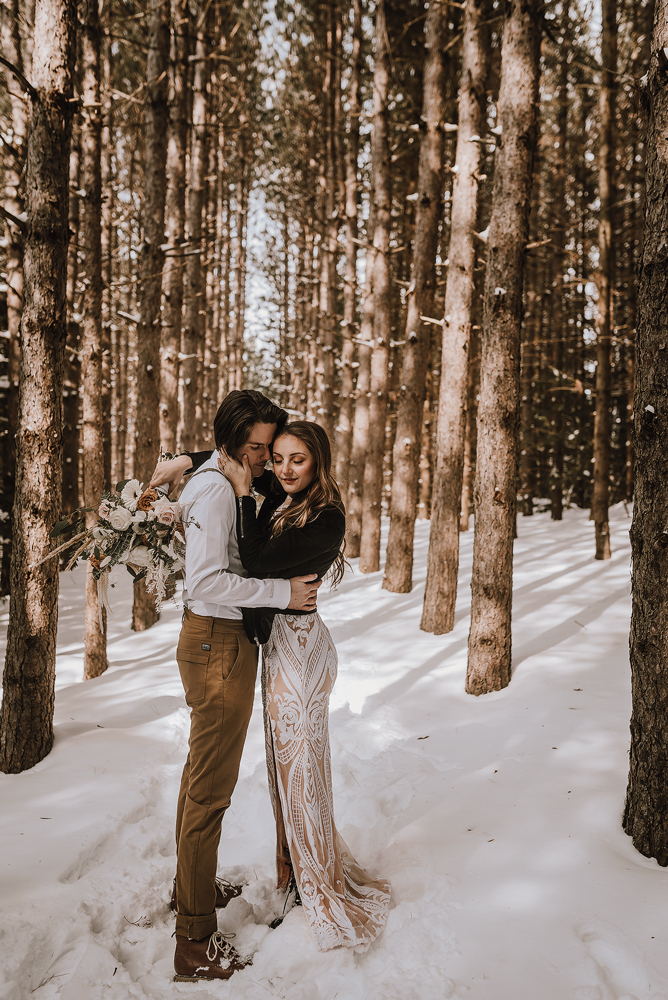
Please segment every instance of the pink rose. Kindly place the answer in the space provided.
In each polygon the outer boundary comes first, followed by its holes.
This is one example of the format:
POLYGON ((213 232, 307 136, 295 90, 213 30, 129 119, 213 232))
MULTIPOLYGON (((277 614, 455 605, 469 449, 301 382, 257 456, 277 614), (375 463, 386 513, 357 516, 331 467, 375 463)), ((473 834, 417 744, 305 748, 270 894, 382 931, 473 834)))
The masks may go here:
POLYGON ((180 520, 180 505, 177 503, 171 503, 165 499, 159 500, 154 504, 154 513, 158 522, 166 526, 171 526, 180 520))
POLYGON ((112 506, 109 501, 103 500, 100 504, 98 511, 98 516, 107 520, 112 510, 112 506))

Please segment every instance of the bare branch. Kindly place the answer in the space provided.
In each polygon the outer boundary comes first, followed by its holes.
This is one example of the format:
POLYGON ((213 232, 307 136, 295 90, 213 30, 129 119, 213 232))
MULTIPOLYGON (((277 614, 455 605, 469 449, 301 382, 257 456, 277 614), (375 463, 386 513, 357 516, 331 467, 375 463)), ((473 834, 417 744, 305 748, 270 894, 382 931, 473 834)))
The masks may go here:
POLYGON ((29 95, 34 99, 36 99, 38 95, 36 90, 21 71, 9 61, 4 56, 0 55, 0 64, 11 72, 29 95))

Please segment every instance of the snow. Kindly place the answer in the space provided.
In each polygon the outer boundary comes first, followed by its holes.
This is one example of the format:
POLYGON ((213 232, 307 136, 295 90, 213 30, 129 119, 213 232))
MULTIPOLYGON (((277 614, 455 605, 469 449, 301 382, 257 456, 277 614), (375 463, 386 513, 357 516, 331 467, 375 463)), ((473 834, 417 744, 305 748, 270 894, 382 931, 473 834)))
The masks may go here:
POLYGON ((630 555, 627 514, 621 505, 611 512, 613 559, 595 562, 593 528, 582 511, 569 510, 557 525, 546 514, 520 519, 516 548, 513 681, 506 690, 477 699, 464 693, 472 532, 462 535, 462 574, 456 628, 444 637, 419 631, 429 525, 417 523, 416 586, 409 595, 382 592, 380 573, 363 577, 355 564, 338 591, 322 595, 319 607, 337 643, 341 666, 330 713, 336 822, 360 862, 392 880, 393 906, 385 933, 365 953, 316 951, 299 907, 274 931, 267 926, 284 904, 273 888, 273 825, 266 785, 259 697, 256 703, 237 789, 224 825, 219 857, 220 874, 249 881, 244 893, 219 914, 219 924, 254 963, 227 983, 173 984, 173 916, 167 907, 175 863, 172 818, 187 741, 188 718, 174 657, 181 610, 169 603, 158 626, 138 636, 129 630, 130 578, 121 574, 111 598, 110 671, 82 684, 83 579, 79 572, 61 578, 55 749, 43 762, 22 775, 0 775, 0 997, 4 1000, 167 998, 287 1000, 668 1000, 668 957, 663 938, 668 916, 668 872, 636 852, 620 826, 626 782, 630 696, 628 641, 630 555))

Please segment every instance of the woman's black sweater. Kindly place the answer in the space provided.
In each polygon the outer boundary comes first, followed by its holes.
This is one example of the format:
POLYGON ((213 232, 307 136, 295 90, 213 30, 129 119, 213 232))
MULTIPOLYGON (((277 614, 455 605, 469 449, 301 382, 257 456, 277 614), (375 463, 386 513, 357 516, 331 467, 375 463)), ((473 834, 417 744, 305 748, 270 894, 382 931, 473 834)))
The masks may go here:
MULTIPOLYGON (((331 503, 302 527, 288 527, 275 537, 271 537, 271 521, 274 514, 288 496, 272 472, 266 470, 262 476, 254 479, 253 486, 265 498, 258 513, 255 499, 250 496, 237 497, 237 529, 240 558, 246 570, 255 578, 289 578, 316 573, 319 580, 324 577, 338 556, 345 533, 345 514, 343 508, 331 503)), ((261 644, 268 640, 275 614, 287 614, 303 615, 310 612, 265 608, 242 609, 246 630, 251 641, 261 644)), ((211 456, 211 452, 190 454, 194 472, 211 456)), ((305 494, 299 493, 292 496, 293 502, 298 503, 305 494)))

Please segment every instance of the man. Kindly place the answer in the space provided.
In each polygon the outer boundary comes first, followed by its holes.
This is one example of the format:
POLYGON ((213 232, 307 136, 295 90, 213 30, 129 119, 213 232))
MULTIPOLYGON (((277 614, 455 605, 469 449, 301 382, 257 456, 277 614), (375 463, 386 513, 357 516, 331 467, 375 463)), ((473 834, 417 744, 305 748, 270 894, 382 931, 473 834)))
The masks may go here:
MULTIPOLYGON (((175 884, 176 931, 175 980, 227 979, 245 963, 217 929, 216 905, 224 905, 241 890, 216 884, 217 854, 222 821, 237 780, 242 751, 251 714, 259 650, 247 639, 242 620, 241 607, 267 607, 315 610, 318 585, 315 574, 284 580, 247 579, 240 560, 236 536, 236 502, 233 488, 217 468, 218 450, 191 478, 181 496, 186 537, 184 616, 177 651, 177 660, 191 715, 189 751, 181 782, 176 821, 177 869, 175 884)), ((260 476, 270 456, 271 443, 288 418, 285 412, 257 391, 243 390, 228 394, 214 420, 215 449, 223 448, 240 461, 246 454, 256 476, 260 476)))

